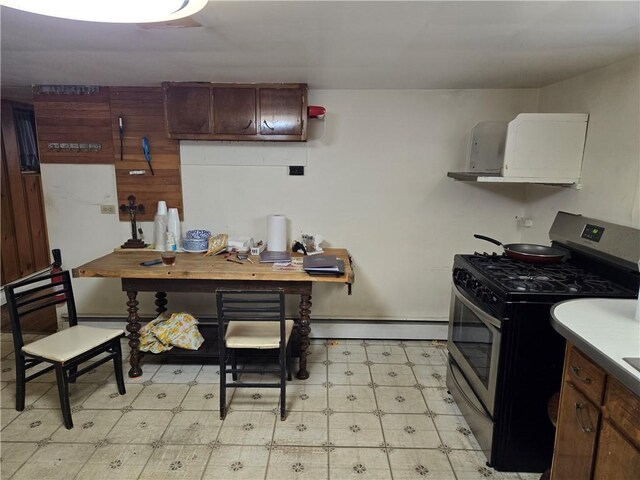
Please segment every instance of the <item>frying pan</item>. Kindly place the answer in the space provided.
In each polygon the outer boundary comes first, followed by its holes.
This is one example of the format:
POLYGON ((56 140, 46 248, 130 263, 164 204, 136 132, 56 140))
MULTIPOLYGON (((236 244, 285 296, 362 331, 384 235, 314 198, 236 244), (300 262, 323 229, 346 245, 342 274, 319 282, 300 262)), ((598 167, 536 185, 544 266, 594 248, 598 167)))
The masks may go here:
POLYGON ((561 261, 565 254, 562 250, 552 247, 534 244, 525 244, 521 243, 509 244, 505 244, 492 238, 474 233, 475 238, 487 241, 499 246, 502 246, 507 257, 531 263, 553 263, 561 261))

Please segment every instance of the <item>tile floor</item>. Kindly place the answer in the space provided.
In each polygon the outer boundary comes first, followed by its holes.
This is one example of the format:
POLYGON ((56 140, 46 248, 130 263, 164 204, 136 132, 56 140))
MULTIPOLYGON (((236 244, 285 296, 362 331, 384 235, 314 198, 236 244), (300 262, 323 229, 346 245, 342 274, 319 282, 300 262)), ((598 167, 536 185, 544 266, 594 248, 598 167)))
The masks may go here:
POLYGON ((539 474, 498 472, 485 466, 486 459, 445 386, 446 349, 444 343, 427 341, 313 340, 309 358, 310 379, 290 382, 287 391, 287 419, 281 422, 276 412, 279 398, 277 389, 240 389, 228 393, 230 409, 225 422, 218 419, 218 366, 155 362, 145 357, 144 376, 127 380, 127 395, 118 396, 111 363, 81 377, 70 389, 75 428, 69 431, 62 425, 54 376, 49 373, 27 385, 26 410, 20 413, 14 407, 15 393, 13 351, 10 335, 1 334, 1 478, 6 480, 101 479, 253 479, 407 479, 420 478, 469 480, 486 479, 538 480, 539 474))

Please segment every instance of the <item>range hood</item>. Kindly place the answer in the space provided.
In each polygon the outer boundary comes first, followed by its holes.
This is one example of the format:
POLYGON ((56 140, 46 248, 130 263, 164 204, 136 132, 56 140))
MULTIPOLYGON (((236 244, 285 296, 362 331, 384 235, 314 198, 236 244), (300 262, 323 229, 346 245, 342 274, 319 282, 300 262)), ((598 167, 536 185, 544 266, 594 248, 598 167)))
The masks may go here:
POLYGON ((580 178, 588 118, 588 114, 524 113, 509 122, 481 122, 475 126, 471 133, 467 170, 463 172, 448 172, 448 176, 457 180, 490 183, 533 183, 579 187, 580 178))

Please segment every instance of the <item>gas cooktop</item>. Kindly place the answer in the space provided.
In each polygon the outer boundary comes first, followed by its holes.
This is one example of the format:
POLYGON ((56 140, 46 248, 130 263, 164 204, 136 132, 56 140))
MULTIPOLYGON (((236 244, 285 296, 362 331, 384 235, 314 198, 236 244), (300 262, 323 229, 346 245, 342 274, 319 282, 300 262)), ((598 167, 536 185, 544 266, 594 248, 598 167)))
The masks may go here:
POLYGON ((507 293, 523 293, 562 294, 600 296, 628 296, 630 292, 626 289, 607 279, 565 261, 556 263, 537 264, 525 262, 509 258, 503 255, 491 254, 460 255, 465 259, 480 273, 495 283, 507 293))

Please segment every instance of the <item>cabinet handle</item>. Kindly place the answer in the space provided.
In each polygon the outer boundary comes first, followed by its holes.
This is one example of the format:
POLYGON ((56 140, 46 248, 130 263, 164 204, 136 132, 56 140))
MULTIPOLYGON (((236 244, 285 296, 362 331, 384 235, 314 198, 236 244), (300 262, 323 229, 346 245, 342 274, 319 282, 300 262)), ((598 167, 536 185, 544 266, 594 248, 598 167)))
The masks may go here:
POLYGON ((272 131, 276 129, 270 126, 269 125, 265 119, 263 122, 264 124, 268 129, 272 131))
POLYGON ((571 369, 573 373, 578 379, 587 384, 591 384, 593 380, 589 377, 584 377, 580 376, 580 367, 575 366, 571 366, 571 369))
POLYGON ((582 417, 581 412, 586 408, 584 404, 580 403, 575 403, 575 413, 576 419, 581 429, 584 433, 590 433, 594 431, 593 427, 589 426, 585 426, 582 420, 582 417))
POLYGON ((247 130, 251 125, 253 120, 249 120, 249 122, 243 129, 243 130, 247 130))

